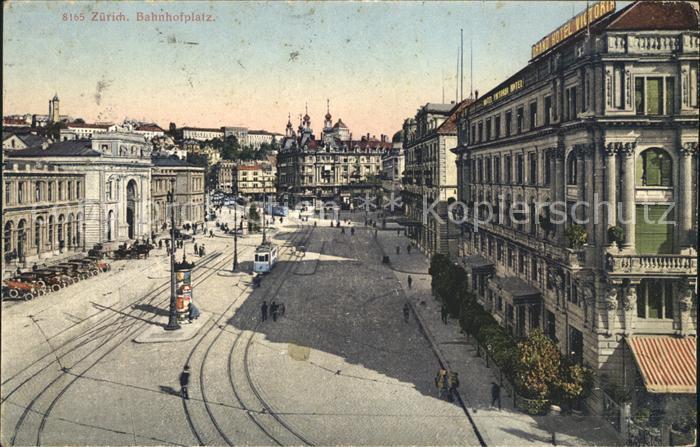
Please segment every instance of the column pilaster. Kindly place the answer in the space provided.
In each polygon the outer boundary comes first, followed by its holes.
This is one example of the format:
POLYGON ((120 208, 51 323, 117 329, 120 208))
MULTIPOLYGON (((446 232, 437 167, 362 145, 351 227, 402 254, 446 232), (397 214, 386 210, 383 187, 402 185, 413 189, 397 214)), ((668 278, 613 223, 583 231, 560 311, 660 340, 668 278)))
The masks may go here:
POLYGON ((693 202, 693 183, 692 162, 698 151, 698 142, 693 143, 686 143, 680 147, 680 180, 679 184, 680 206, 680 244, 683 249, 687 249, 693 247, 693 241, 691 235, 692 230, 693 202))
POLYGON ((635 225, 636 221, 635 194, 635 177, 634 172, 636 143, 625 143, 622 147, 620 153, 621 153, 623 169, 622 204, 622 214, 621 219, 625 232, 625 240, 623 246, 623 251, 631 252, 635 252, 635 225))

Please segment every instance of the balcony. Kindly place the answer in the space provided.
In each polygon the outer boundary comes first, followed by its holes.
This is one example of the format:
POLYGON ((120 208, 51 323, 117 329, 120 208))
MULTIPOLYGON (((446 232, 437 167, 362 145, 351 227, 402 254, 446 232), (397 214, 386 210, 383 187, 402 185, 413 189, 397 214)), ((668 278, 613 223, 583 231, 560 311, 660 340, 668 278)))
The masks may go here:
POLYGON ((606 261, 606 269, 609 274, 616 275, 639 275, 641 276, 650 274, 659 275, 670 275, 674 276, 683 275, 690 275, 695 276, 697 273, 697 258, 693 255, 618 255, 608 254, 606 261))

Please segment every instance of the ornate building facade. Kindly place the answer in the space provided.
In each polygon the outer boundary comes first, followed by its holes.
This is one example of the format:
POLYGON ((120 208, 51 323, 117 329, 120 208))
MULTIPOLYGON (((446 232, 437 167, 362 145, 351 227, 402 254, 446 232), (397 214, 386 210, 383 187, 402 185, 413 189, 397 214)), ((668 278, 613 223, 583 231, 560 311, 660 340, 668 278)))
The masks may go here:
POLYGON ((586 404, 597 413, 602 412, 613 385, 633 394, 632 411, 668 394, 687 396, 695 394, 695 380, 679 371, 694 367, 685 352, 690 343, 695 351, 696 321, 697 230, 698 64, 699 39, 697 9, 684 2, 637 2, 598 21, 557 46, 535 56, 529 64, 459 114, 459 198, 466 206, 460 260, 471 275, 470 283, 482 303, 514 337, 522 337, 539 327, 556 342, 562 351, 578 362, 588 364, 596 373, 595 391, 586 404))
POLYGON ((171 217, 167 198, 168 192, 174 191, 175 213, 175 227, 181 227, 185 224, 195 224, 199 225, 205 223, 205 168, 196 166, 174 157, 153 157, 153 166, 151 177, 151 230, 157 233, 170 225, 171 217))
POLYGON ((287 124, 285 137, 282 141, 280 151, 277 156, 278 196, 281 201, 294 205, 304 201, 314 205, 318 202, 332 201, 341 206, 349 206, 357 195, 376 194, 381 172, 381 156, 391 148, 391 143, 383 136, 379 140, 368 135, 359 140, 352 140, 351 135, 340 119, 334 126, 330 112, 325 115, 324 134, 317 140, 312 131, 310 118, 308 113, 302 118, 297 133, 289 120, 287 124), (347 134, 348 139, 344 140, 339 137, 347 134))
POLYGON ((458 104, 437 104, 429 103, 419 108, 414 118, 405 119, 402 133, 405 163, 402 197, 409 228, 409 235, 425 254, 448 253, 454 244, 450 242, 457 234, 447 218, 447 210, 448 200, 456 200, 457 190, 456 156, 450 151, 457 146, 457 132, 456 121, 458 115, 472 100, 466 100, 458 104), (428 211, 433 209, 435 214, 428 211))

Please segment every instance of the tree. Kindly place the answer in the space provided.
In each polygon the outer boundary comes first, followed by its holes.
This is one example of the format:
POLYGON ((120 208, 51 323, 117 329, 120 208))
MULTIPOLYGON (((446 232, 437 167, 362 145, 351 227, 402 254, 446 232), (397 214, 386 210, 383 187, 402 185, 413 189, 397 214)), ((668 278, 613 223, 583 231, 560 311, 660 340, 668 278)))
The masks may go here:
POLYGON ((516 383, 520 391, 527 398, 543 401, 548 399, 553 386, 558 382, 561 363, 561 356, 556 346, 540 329, 536 329, 530 335, 528 339, 518 344, 518 355, 516 367, 516 383))
POLYGON ((255 204, 256 203, 251 203, 248 214, 248 222, 249 230, 254 231, 258 231, 260 227, 260 215, 255 204))

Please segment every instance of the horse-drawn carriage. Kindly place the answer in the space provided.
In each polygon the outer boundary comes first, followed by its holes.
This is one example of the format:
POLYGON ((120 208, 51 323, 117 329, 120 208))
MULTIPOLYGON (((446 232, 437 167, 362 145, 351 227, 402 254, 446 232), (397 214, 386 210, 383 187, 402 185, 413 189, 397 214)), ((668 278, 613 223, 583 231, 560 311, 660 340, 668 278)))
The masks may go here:
POLYGON ((135 259, 148 258, 150 252, 155 246, 147 242, 137 242, 129 246, 125 243, 119 246, 117 250, 113 252, 114 259, 135 259))

